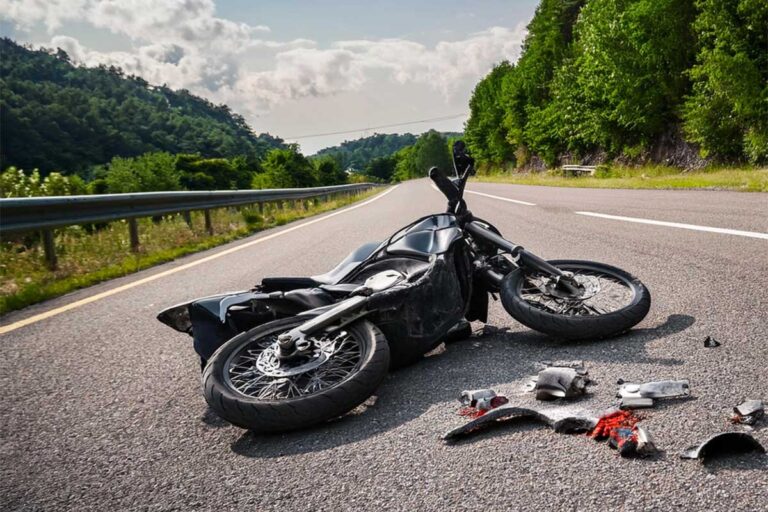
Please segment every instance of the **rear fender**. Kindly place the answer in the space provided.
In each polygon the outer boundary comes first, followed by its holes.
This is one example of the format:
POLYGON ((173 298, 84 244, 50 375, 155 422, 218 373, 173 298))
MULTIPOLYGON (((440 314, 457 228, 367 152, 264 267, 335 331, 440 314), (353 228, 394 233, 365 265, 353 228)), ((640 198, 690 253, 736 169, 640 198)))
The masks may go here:
POLYGON ((196 299, 192 301, 174 305, 161 311, 156 317, 159 321, 180 332, 191 334, 192 325, 190 319, 189 310, 190 306, 194 305, 222 323, 226 323, 226 316, 230 307, 255 300, 272 298, 270 294, 245 291, 214 295, 196 299))

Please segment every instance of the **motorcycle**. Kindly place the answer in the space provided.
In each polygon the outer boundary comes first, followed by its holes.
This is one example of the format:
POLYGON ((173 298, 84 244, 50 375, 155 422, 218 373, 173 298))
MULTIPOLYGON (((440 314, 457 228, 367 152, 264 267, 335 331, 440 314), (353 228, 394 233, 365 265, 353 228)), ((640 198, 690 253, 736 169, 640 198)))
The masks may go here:
POLYGON ((328 273, 309 277, 267 277, 251 290, 202 298, 163 310, 157 319, 176 330, 190 334, 202 364, 202 382, 206 401, 218 415, 237 426, 259 432, 280 432, 306 427, 343 415, 368 399, 376 390, 390 369, 412 364, 447 338, 468 335, 469 321, 487 322, 489 296, 500 296, 503 307, 516 320, 537 331, 565 340, 601 339, 623 333, 641 321, 649 311, 651 299, 648 289, 636 278, 617 267, 589 261, 571 260, 546 261, 503 237, 493 225, 471 214, 463 197, 467 179, 475 174, 474 163, 460 140, 453 145, 454 178, 449 178, 434 166, 428 175, 448 201, 446 212, 425 216, 393 234, 386 241, 363 244, 328 273))

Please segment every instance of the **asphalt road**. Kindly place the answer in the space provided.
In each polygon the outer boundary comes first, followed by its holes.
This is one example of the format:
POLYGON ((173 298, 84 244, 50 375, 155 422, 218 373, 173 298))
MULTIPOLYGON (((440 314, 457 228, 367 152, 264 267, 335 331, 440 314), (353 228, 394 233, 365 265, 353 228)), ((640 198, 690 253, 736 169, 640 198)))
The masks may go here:
MULTIPOLYGON (((372 406, 321 427, 288 435, 257 436, 227 425, 208 412, 200 390, 199 369, 188 338, 163 326, 153 318, 161 308, 193 297, 247 287, 268 275, 302 275, 324 272, 359 244, 384 237, 419 216, 443 209, 443 199, 425 180, 406 183, 369 204, 296 230, 293 224, 54 300, 0 319, 5 326, 149 276, 163 276, 0 335, 0 489, 2 510, 649 510, 764 510, 768 490, 768 456, 728 457, 706 465, 677 458, 681 450, 721 430, 738 429, 727 422, 730 409, 743 398, 768 398, 768 240, 574 214, 583 211, 762 233, 768 232, 768 195, 723 192, 562 189, 473 183, 470 190, 530 203, 526 205, 475 194, 466 196, 474 213, 495 223, 508 238, 547 258, 584 258, 617 265, 639 276, 651 289, 654 301, 650 314, 632 333, 616 339, 574 344, 559 343, 525 328, 508 317, 498 302, 492 305, 489 333, 459 342, 409 368, 389 375, 372 406), (532 423, 511 423, 452 446, 439 441, 440 434, 462 423, 456 398, 462 389, 491 386, 525 405, 534 401, 519 389, 541 360, 583 359, 596 383, 583 405, 600 411, 613 403, 617 380, 690 379, 693 398, 667 401, 646 413, 644 422, 665 454, 653 460, 624 460, 609 448, 582 435, 561 435, 532 423), (168 271, 245 243, 244 248, 175 272, 168 271), (719 348, 703 348, 707 334, 723 342, 719 348), (260 243, 251 242, 284 231, 260 243)), ((753 432, 768 448, 768 427, 753 432)))

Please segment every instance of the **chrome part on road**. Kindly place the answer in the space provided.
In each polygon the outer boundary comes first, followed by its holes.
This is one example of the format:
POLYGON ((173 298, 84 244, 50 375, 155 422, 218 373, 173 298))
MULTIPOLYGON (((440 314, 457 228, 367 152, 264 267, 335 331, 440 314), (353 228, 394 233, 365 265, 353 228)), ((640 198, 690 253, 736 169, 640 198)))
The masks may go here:
POLYGON ((344 330, 328 334, 313 335, 304 338, 313 345, 310 354, 300 360, 283 361, 279 357, 278 333, 253 341, 231 357, 226 367, 226 377, 232 389, 246 396, 263 400, 282 400, 307 396, 336 385, 355 373, 362 362, 362 349, 359 341, 348 331, 344 330))
POLYGON ((572 316, 584 316, 605 315, 619 310, 629 305, 634 298, 634 292, 630 284, 615 276, 591 270, 576 269, 571 272, 581 288, 579 295, 574 296, 558 288, 556 280, 541 274, 534 274, 527 276, 521 292, 521 296, 528 304, 543 310, 558 314, 572 316))

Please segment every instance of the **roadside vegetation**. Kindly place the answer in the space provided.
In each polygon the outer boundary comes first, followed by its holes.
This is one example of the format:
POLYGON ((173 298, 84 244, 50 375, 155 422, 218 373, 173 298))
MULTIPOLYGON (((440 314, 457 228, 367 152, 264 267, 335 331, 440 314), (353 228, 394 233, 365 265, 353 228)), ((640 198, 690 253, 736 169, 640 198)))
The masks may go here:
POLYGON ((30 233, 12 237, 5 237, 0 245, 0 314, 14 310, 106 280, 132 273, 189 254, 210 248, 282 224, 335 209, 378 193, 376 190, 351 196, 340 196, 324 202, 310 201, 296 203, 282 202, 282 208, 275 204, 266 204, 261 211, 255 207, 212 210, 213 235, 206 232, 202 212, 192 212, 189 225, 181 215, 165 216, 159 219, 139 219, 140 249, 136 254, 131 253, 127 222, 121 221, 103 225, 73 226, 56 230, 55 242, 59 259, 57 271, 49 271, 46 266, 38 233, 30 233))
POLYGON ((656 189, 696 189, 727 190, 751 192, 768 192, 768 168, 721 168, 715 167, 692 171, 682 171, 678 168, 666 166, 650 165, 636 167, 603 165, 598 167, 594 176, 567 176, 559 169, 542 172, 486 172, 477 177, 478 181, 527 185, 587 188, 656 189))

